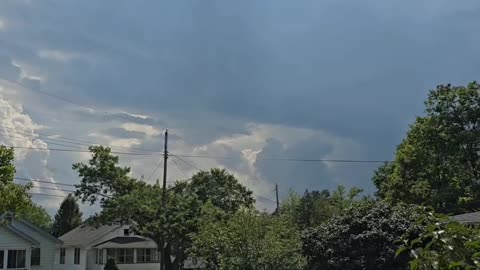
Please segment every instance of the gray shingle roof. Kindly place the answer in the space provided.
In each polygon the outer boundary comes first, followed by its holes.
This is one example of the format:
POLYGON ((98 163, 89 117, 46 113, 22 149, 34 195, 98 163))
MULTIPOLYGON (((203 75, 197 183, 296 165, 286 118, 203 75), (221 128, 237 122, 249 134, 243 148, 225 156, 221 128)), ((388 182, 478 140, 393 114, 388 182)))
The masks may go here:
POLYGON ((91 226, 86 225, 82 225, 65 234, 58 238, 63 242, 65 246, 86 246, 90 244, 101 237, 114 230, 120 227, 119 225, 110 225, 102 226, 98 228, 91 226))
POLYGON ((470 225, 476 225, 480 224, 480 210, 479 212, 475 212, 457 215, 452 217, 453 220, 463 224, 470 225))

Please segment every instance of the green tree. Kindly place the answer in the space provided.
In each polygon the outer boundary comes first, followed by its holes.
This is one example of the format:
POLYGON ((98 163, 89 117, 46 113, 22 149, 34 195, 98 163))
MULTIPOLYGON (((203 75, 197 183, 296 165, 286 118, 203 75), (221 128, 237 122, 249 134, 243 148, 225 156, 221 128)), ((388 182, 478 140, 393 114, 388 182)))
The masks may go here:
POLYGON ((53 229, 52 234, 57 237, 58 237, 68 232, 82 224, 82 215, 75 197, 70 193, 67 198, 65 198, 61 205, 54 218, 53 229))
POLYGON ((240 183, 234 176, 223 169, 214 168, 209 171, 202 171, 194 175, 189 183, 177 183, 177 187, 175 189, 177 192, 195 196, 203 203, 210 201, 214 206, 219 208, 228 213, 234 213, 242 207, 251 207, 255 201, 252 197, 252 192, 240 183))
POLYGON ((93 224, 109 224, 113 223, 130 224, 136 233, 150 238, 156 242, 159 247, 163 247, 163 243, 166 243, 165 254, 166 269, 178 269, 185 258, 186 250, 191 245, 190 233, 195 231, 197 219, 200 214, 200 203, 195 197, 169 191, 163 200, 162 189, 157 185, 150 185, 129 176, 130 168, 118 166, 118 157, 111 155, 110 149, 101 146, 91 147, 92 157, 88 164, 78 163, 73 165, 73 169, 77 170, 82 181, 77 187, 76 195, 84 201, 92 203, 99 201, 102 207, 102 211, 89 220, 93 224), (172 263, 170 255, 176 258, 172 263))
POLYGON ((378 196, 395 203, 400 201, 431 206, 437 211, 446 213, 451 212, 464 212, 473 210, 480 206, 480 87, 478 83, 472 81, 467 87, 446 85, 441 85, 431 91, 425 104, 426 108, 424 117, 418 117, 409 130, 406 137, 398 147, 394 162, 385 165, 378 169, 373 180, 378 189, 378 196))
POLYGON ((395 241, 408 232, 415 236, 418 228, 412 225, 420 214, 413 208, 400 205, 392 206, 385 202, 370 200, 364 200, 352 204, 339 215, 316 227, 305 230, 303 234, 303 254, 307 257, 310 269, 353 269, 357 270, 366 269, 403 269, 407 266, 408 256, 395 257, 395 253, 400 245, 395 241))
POLYGON ((14 213, 18 213, 32 207, 32 204, 30 196, 27 192, 30 188, 31 184, 26 185, 24 186, 14 183, 15 172, 14 159, 14 150, 10 148, 0 145, 0 213, 5 213, 3 212, 9 211, 14 213))
POLYGON ((41 228, 46 231, 50 232, 52 228, 52 219, 51 217, 44 208, 35 204, 31 203, 28 207, 20 210, 17 214, 20 217, 25 219, 41 228))
POLYGON ((204 218, 201 222, 199 233, 193 236, 194 242, 193 250, 196 255, 205 259, 210 269, 242 270, 265 269, 292 269, 303 269, 305 261, 301 254, 301 240, 299 232, 295 226, 294 219, 281 215, 271 216, 257 211, 251 208, 242 208, 232 215, 228 215, 221 210, 208 203, 203 207, 204 218))
POLYGON ((342 212, 343 209, 352 204, 363 191, 363 190, 354 187, 347 192, 346 188, 343 186, 339 186, 331 195, 328 190, 318 191, 309 191, 307 190, 301 199, 297 207, 296 215, 296 221, 300 228, 303 229, 310 227, 317 226, 327 221, 334 216, 342 212))
POLYGON ((111 258, 110 257, 107 261, 107 263, 105 265, 104 270, 119 270, 119 269, 115 262, 115 259, 111 258))
POLYGON ((470 228, 456 222, 451 221, 449 217, 433 214, 431 211, 429 214, 421 217, 417 220, 417 224, 421 224, 425 225, 425 229, 417 238, 413 239, 408 235, 404 236, 402 240, 403 245, 397 251, 397 255, 409 254, 412 260, 410 262, 410 269, 415 270, 455 269, 457 270, 476 269, 480 269, 480 232, 478 228, 470 228))

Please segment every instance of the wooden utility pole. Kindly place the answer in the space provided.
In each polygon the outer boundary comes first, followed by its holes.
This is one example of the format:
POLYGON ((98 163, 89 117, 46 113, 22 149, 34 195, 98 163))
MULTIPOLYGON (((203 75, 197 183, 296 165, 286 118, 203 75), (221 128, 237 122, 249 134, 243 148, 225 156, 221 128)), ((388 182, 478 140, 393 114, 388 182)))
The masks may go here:
POLYGON ((162 198, 163 202, 165 199, 166 188, 167 178, 167 168, 168 150, 168 130, 166 130, 165 133, 164 152, 164 166, 163 177, 162 198))
POLYGON ((276 211, 277 213, 280 211, 279 207, 280 209, 279 195, 278 190, 278 186, 276 183, 275 187, 276 195, 276 211))
MULTIPOLYGON (((168 130, 165 131, 164 146, 164 163, 163 180, 161 206, 163 211, 166 211, 166 194, 167 174, 167 170, 168 148, 168 130)), ((164 239, 161 244, 162 246, 160 247, 162 254, 161 253, 160 264, 160 270, 165 270, 166 266, 166 243, 164 239)), ((167 213, 164 214, 167 216, 167 213)))

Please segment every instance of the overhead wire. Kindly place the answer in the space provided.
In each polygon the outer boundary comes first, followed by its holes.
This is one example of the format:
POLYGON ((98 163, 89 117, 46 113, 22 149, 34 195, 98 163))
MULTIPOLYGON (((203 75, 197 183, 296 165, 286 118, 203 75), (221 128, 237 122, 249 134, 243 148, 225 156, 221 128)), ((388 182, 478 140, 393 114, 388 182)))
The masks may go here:
MULTIPOLYGON (((304 162, 320 162, 353 163, 381 163, 390 162, 387 160, 364 160, 342 159, 316 159, 294 158, 282 158, 269 157, 265 158, 259 158, 256 160, 269 161, 281 161, 304 162)), ((175 156, 180 157, 190 158, 213 159, 235 159, 235 157, 221 156, 194 155, 179 154, 175 154, 175 156)))

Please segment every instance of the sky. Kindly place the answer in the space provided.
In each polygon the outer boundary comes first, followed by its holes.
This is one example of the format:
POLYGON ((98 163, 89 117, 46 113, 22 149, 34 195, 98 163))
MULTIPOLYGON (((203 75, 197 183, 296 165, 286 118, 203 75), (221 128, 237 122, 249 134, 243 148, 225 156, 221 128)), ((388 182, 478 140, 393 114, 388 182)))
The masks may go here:
MULTIPOLYGON (((0 5, 0 143, 18 147, 53 149, 48 151, 16 148, 17 177, 39 179, 52 184, 36 182, 32 192, 59 196, 33 195, 33 199, 53 214, 67 192, 44 188, 73 189, 80 180, 72 168, 72 163, 89 161, 85 141, 112 146, 113 151, 125 153, 145 153, 141 155, 119 154, 121 165, 132 167, 132 175, 152 183, 162 176, 161 155, 144 151, 162 151, 165 129, 170 131, 169 152, 179 156, 169 159, 169 181, 185 179, 198 171, 216 167, 227 169, 256 194, 259 209, 272 209, 274 196, 273 188, 278 183, 282 199, 292 190, 301 194, 306 190, 334 189, 339 185, 364 188, 366 194, 373 194, 372 174, 379 164, 290 161, 271 160, 285 158, 300 159, 392 160, 395 151, 415 117, 423 115, 423 103, 430 90, 441 84, 463 85, 480 78, 479 0, 415 0, 393 1, 369 0, 301 0, 242 0, 138 1, 116 0, 91 1, 71 0, 1 0, 0 5), (184 156, 206 156, 215 158, 193 158, 184 156), (71 139, 84 143, 68 144, 71 139), (54 149, 70 149, 74 151, 62 152, 54 149)), ((81 205, 87 215, 99 210, 98 206, 81 205)))

